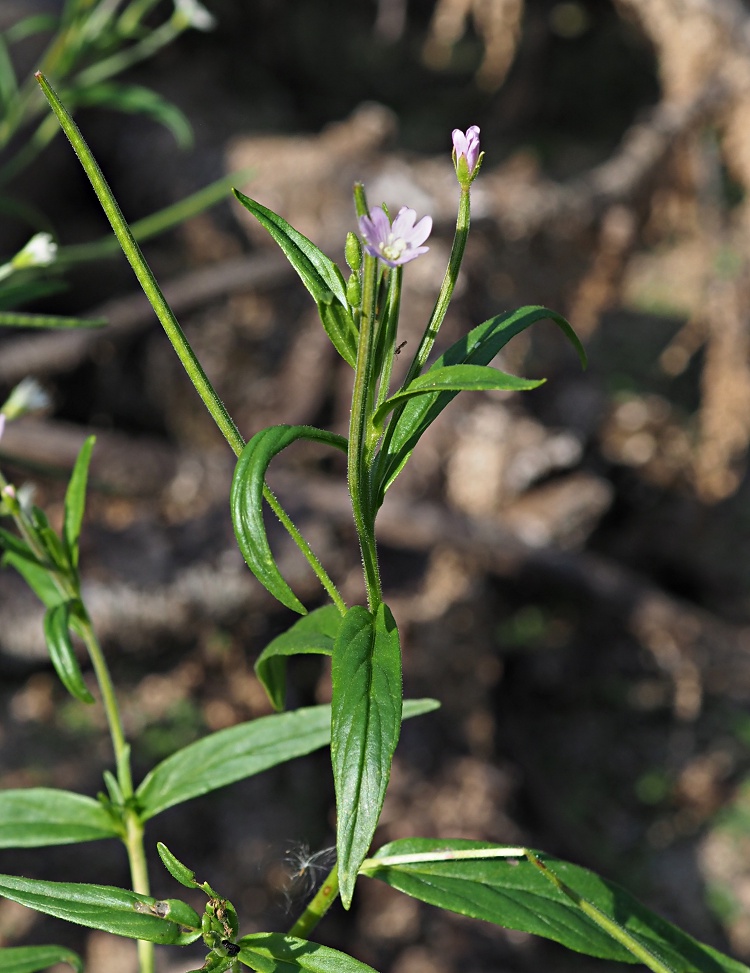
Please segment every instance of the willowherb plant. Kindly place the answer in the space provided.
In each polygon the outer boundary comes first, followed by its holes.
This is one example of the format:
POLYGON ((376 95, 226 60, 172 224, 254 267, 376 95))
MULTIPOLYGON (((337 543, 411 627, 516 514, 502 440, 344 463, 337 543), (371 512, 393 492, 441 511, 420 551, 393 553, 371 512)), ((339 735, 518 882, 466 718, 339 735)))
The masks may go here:
MULTIPOLYGON (((19 571, 46 606, 44 633, 53 664, 67 690, 83 703, 93 703, 73 650, 71 631, 82 638, 95 672, 112 739, 115 771, 105 773, 106 793, 95 799, 59 790, 34 788, 0 793, 0 845, 30 847, 114 837, 124 843, 131 867, 133 890, 0 875, 0 895, 60 918, 139 940, 141 973, 154 970, 153 944, 183 945, 202 938, 208 951, 201 971, 236 973, 243 965, 261 973, 355 973, 371 969, 355 959, 309 939, 337 896, 348 909, 359 877, 378 879, 415 898, 458 913, 556 940, 573 950, 614 961, 640 963, 657 973, 748 973, 748 967, 700 943, 643 907, 621 888, 580 867, 529 848, 414 836, 371 851, 403 718, 434 709, 434 700, 402 701, 401 652, 397 623, 383 599, 375 531, 376 518, 385 496, 428 427, 459 392, 484 389, 531 390, 541 383, 504 373, 490 364, 510 339, 544 317, 558 324, 585 363, 584 351, 568 322, 555 312, 536 306, 498 315, 477 326, 426 366, 455 287, 469 230, 471 185, 482 163, 477 126, 453 133, 453 159, 459 187, 458 219, 448 266, 433 310, 401 385, 391 388, 404 268, 425 251, 432 221, 404 206, 392 221, 386 208, 369 207, 362 185, 353 190, 360 237, 350 232, 345 247, 348 275, 280 216, 237 191, 237 198, 276 240, 314 299, 328 337, 354 374, 349 437, 306 425, 278 425, 259 431, 246 443, 195 358, 143 258, 98 167, 81 136, 49 84, 40 75, 39 82, 87 172, 123 248, 186 369, 237 458, 231 493, 231 513, 238 544, 251 571, 273 596, 301 617, 262 651, 255 668, 276 711, 284 710, 287 657, 311 652, 332 657, 332 704, 265 717, 214 733, 169 756, 135 785, 115 691, 80 591, 78 554, 87 472, 94 439, 87 440, 76 463, 66 495, 62 531, 57 535, 40 509, 21 503, 14 488, 1 479, 3 512, 13 518, 19 533, 0 531, 6 562, 19 571), (163 865, 177 882, 208 897, 202 917, 180 899, 157 900, 150 896, 143 844, 144 823, 166 809, 330 743, 337 812, 336 863, 288 933, 242 933, 235 907, 158 843, 163 865), (299 439, 344 453, 353 515, 361 551, 367 605, 349 605, 265 482, 272 458, 299 439), (263 518, 264 502, 277 515, 312 568, 331 602, 309 613, 281 573, 270 546, 263 518)), ((81 971, 81 960, 59 947, 20 948, 0 951, 0 969, 31 973, 61 959, 81 971)))

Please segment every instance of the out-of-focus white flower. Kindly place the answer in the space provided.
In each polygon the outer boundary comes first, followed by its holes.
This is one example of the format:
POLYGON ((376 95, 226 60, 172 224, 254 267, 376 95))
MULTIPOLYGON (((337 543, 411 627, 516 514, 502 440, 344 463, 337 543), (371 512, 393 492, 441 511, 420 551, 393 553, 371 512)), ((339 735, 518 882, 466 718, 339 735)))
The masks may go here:
POLYGON ((0 410, 3 420, 13 420, 31 412, 41 411, 49 407, 51 403, 50 397, 34 378, 26 377, 12 391, 10 395, 0 410))
POLYGON ((216 25, 216 18, 197 0, 174 0, 175 7, 173 16, 173 20, 177 21, 179 26, 191 27, 203 31, 211 31, 216 25))
POLYGON ((39 266, 48 266, 55 261, 58 247, 49 233, 36 233, 27 243, 11 260, 11 264, 14 270, 39 266))

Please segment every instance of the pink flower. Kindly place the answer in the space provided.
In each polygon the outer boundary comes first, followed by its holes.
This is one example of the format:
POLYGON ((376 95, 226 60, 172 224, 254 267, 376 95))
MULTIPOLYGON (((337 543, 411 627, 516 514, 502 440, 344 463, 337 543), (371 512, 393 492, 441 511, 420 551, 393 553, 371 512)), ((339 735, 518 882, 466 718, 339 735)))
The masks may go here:
POLYGON ((359 217, 359 227, 367 253, 379 259, 391 267, 402 266, 430 249, 422 245, 432 230, 432 219, 428 215, 415 224, 416 211, 407 207, 401 207, 392 225, 384 208, 375 208, 367 215, 359 217))
POLYGON ((468 186, 478 173, 482 157, 479 138, 480 130, 478 126, 470 126, 465 133, 455 128, 452 133, 454 163, 458 179, 462 186, 468 186))

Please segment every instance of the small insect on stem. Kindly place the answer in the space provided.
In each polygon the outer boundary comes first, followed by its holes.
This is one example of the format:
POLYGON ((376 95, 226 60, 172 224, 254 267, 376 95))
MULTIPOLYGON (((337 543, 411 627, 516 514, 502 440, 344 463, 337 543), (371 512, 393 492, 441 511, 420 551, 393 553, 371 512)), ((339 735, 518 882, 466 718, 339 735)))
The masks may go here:
POLYGON ((403 340, 397 347, 396 345, 395 352, 394 350, 395 355, 400 355, 401 352, 404 347, 408 344, 408 340, 403 340))
POLYGON ((238 955, 241 951, 241 947, 235 943, 228 940, 222 940, 222 945, 226 952, 228 956, 233 957, 238 955))

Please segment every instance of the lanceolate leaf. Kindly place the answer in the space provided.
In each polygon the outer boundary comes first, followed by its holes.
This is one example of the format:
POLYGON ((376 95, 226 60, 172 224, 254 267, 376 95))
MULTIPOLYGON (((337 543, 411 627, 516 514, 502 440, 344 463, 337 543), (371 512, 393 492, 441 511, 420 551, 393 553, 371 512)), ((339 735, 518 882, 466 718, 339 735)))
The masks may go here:
POLYGON ((362 606, 353 606, 346 615, 335 643, 332 661, 332 704, 331 753, 337 805, 337 855, 342 903, 349 908, 358 870, 369 849, 382 808, 393 756, 400 732, 402 688, 399 636, 393 616, 385 605, 381 605, 374 616, 362 606))
POLYGON ((115 822, 99 802, 83 795, 52 788, 29 788, 25 789, 0 791, 0 848, 36 847, 75 843, 119 836, 115 822))
POLYGON ((50 608, 66 603, 66 597, 57 587, 49 570, 41 567, 22 556, 7 550, 2 559, 3 563, 10 565, 18 571, 29 586, 40 599, 46 607, 50 608))
POLYGON ((5 973, 38 973, 58 963, 68 963, 76 973, 83 973, 83 963, 79 956, 64 947, 50 945, 48 946, 32 946, 4 948, 0 949, 0 969, 5 973))
POLYGON ((356 361, 358 335, 357 330, 348 308, 344 278, 336 264, 332 261, 307 238, 297 231, 278 215, 235 189, 234 193, 240 203, 250 211, 278 244, 317 303, 322 322, 330 339, 341 356, 354 368, 356 361))
POLYGON ((374 973, 372 968, 348 955, 328 947, 322 946, 316 943, 276 933, 258 933, 243 937, 237 942, 241 949, 238 958, 243 964, 260 973, 294 973, 299 970, 308 973, 374 973))
POLYGON ((67 554, 73 567, 78 567, 79 540, 85 505, 88 471, 95 440, 95 436, 89 436, 85 441, 79 453, 75 463, 66 493, 64 507, 64 521, 62 535, 67 554))
POLYGON ((71 89, 66 92, 65 99, 69 109, 93 106, 109 107, 122 112, 146 115, 167 128, 172 134, 180 147, 184 148, 189 147, 192 141, 192 130, 188 120, 181 110, 150 89, 139 85, 127 85, 117 82, 108 81, 71 89))
POLYGON ((267 693, 275 709, 279 711, 283 710, 286 686, 286 657, 301 654, 332 654, 334 642, 341 627, 342 616, 335 605, 327 605, 316 610, 301 618, 297 622, 267 645, 255 663, 255 670, 267 693))
POLYGON ((446 391, 450 392, 488 390, 520 391, 533 389, 543 384, 545 380, 530 380, 511 375, 489 366, 471 365, 453 365, 433 368, 415 378, 407 387, 385 401, 375 413, 372 420, 375 427, 380 427, 388 414, 397 406, 416 396, 423 396, 427 394, 446 391))
MULTIPOLYGON (((488 365, 511 338, 520 333, 537 321, 547 318, 556 323, 573 345, 584 365, 586 361, 585 351, 570 325, 562 316, 546 308, 538 306, 528 306, 492 318, 473 329, 438 358, 428 372, 451 365, 488 365)), ((405 405, 402 412, 393 421, 393 430, 389 425, 383 449, 379 455, 375 476, 379 502, 407 460, 422 434, 456 395, 456 391, 443 391, 414 398, 405 405)))
POLYGON ((0 544, 6 551, 11 552, 19 557, 44 570, 44 565, 38 559, 25 541, 0 527, 0 544))
POLYGON ((195 941, 200 935, 201 919, 190 907, 178 900, 159 900, 115 887, 36 880, 0 874, 0 895, 30 908, 77 924, 127 937, 158 943, 183 945, 195 941))
MULTIPOLYGON (((396 841, 381 848, 375 856, 364 863, 363 874, 380 879, 417 899, 461 914, 552 939, 573 950, 601 958, 630 963, 642 961, 583 911, 568 894, 549 881, 535 864, 524 857, 524 850, 485 844, 477 841, 416 838, 396 841)), ((748 973, 748 967, 702 944, 647 909, 621 887, 573 864, 537 852, 533 853, 566 886, 623 931, 625 940, 630 940, 661 964, 661 969, 678 973, 748 973)))
POLYGON ((232 518, 237 541, 246 562, 259 582, 285 606, 304 615, 306 611, 280 573, 270 548, 263 518, 263 494, 266 472, 272 458, 293 442, 303 439, 322 443, 347 452, 346 438, 309 426, 280 425, 261 430, 247 443, 238 460, 233 478, 230 501, 232 518))
POLYGON ((47 609, 44 619, 44 633, 47 646, 54 667, 62 683, 72 696, 82 702, 91 704, 96 700, 85 685, 71 639, 69 629, 72 604, 67 602, 47 609))
MULTIPOLYGON (((331 707, 317 706, 282 714, 275 714, 213 733, 171 755, 148 774, 135 792, 145 820, 168 808, 255 774, 276 765, 326 746, 330 740, 331 707)), ((404 719, 434 710, 439 704, 430 699, 404 701, 404 719)))

